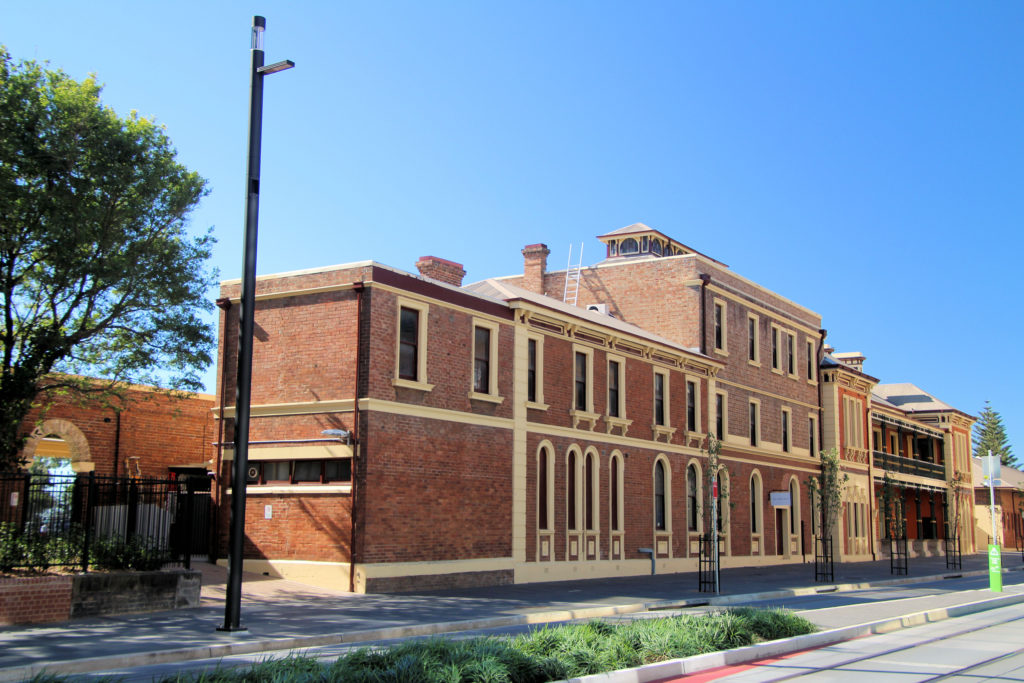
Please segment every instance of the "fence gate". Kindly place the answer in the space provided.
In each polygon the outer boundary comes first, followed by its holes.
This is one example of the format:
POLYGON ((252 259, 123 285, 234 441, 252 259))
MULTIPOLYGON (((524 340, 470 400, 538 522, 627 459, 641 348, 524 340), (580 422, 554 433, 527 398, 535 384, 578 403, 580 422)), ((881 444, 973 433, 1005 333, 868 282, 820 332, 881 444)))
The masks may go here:
POLYGON ((709 536, 701 536, 699 542, 699 592, 716 592, 721 587, 720 576, 719 549, 713 538, 709 536))
POLYGON ((908 564, 907 541, 905 536, 900 538, 890 538, 890 566, 891 574, 898 575, 908 575, 908 564))

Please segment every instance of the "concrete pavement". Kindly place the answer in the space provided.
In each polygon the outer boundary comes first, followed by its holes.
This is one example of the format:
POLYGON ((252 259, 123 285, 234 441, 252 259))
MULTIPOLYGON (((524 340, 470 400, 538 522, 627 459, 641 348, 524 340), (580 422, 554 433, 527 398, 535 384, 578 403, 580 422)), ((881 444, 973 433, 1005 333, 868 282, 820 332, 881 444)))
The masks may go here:
MULTIPOLYGON (((24 679, 43 669, 53 672, 76 673, 227 656, 238 654, 302 648, 584 618, 603 617, 710 602, 717 605, 866 588, 877 585, 912 584, 928 577, 984 575, 987 565, 986 555, 964 556, 962 572, 947 572, 943 557, 912 559, 908 577, 891 577, 887 561, 835 565, 836 585, 814 585, 812 563, 722 570, 722 596, 697 592, 697 579, 694 573, 383 595, 354 595, 265 577, 246 575, 243 587, 242 623, 249 630, 227 634, 214 629, 223 623, 224 569, 205 565, 203 603, 199 609, 72 621, 54 626, 11 628, 0 631, 0 681, 24 679)), ((920 600, 896 609, 916 610, 941 598, 922 596, 920 600)), ((1004 554, 1004 568, 1021 568, 1020 554, 1004 554)), ((878 611, 868 600, 864 609, 878 611)))

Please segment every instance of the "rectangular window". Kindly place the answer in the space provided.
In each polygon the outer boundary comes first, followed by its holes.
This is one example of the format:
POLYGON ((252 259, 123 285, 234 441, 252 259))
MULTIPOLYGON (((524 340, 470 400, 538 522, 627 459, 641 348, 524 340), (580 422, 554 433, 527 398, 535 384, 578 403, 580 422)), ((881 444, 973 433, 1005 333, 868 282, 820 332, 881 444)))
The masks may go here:
POLYGON ((724 303, 715 302, 714 307, 714 348, 717 350, 725 350, 725 307, 724 303))
POLYGON ((816 422, 815 418, 811 417, 809 419, 809 453, 811 457, 817 457, 818 454, 817 441, 818 436, 816 422))
POLYGON ((720 441, 724 440, 725 430, 725 395, 721 393, 716 393, 716 438, 720 441))
POLYGON ((429 306, 422 302, 399 296, 396 301, 395 366, 392 382, 394 386, 416 389, 422 391, 430 391, 434 386, 427 383, 428 374, 427 361, 427 331, 429 316, 429 306))
POLYGON ((795 335, 791 334, 787 334, 787 370, 789 375, 795 375, 796 360, 795 357, 795 335))
POLYGON ((697 396, 696 383, 692 381, 686 381, 686 399, 687 403, 686 408, 686 430, 694 433, 697 429, 697 396))
POLYGON ((781 415, 781 443, 782 451, 788 453, 790 450, 790 411, 783 408, 781 415))
POLYGON ((748 318, 748 358, 749 362, 755 363, 759 362, 759 348, 758 319, 756 316, 750 315, 748 318))
POLYGON ((665 416, 665 375, 661 373, 656 372, 654 376, 654 421, 655 425, 662 426, 666 425, 665 416))
POLYGON ((491 330, 483 327, 474 327, 474 380, 473 387, 475 392, 482 394, 491 394, 490 373, 491 330))
POLYGON ((772 356, 771 361, 771 366, 773 370, 780 370, 779 347, 779 329, 773 326, 771 330, 771 352, 772 356))
POLYGON ((620 363, 611 359, 608 363, 608 415, 611 417, 620 417, 620 392, 619 388, 620 370, 620 363))
POLYGON ((309 483, 346 483, 351 481, 351 459, 339 459, 337 460, 310 460, 250 461, 250 469, 255 471, 255 476, 248 481, 252 484, 286 484, 309 483))
POLYGON ((575 399, 574 401, 575 409, 581 411, 587 411, 588 407, 587 397, 588 393, 587 373, 588 358, 586 354, 581 352, 575 352, 575 399))
POLYGON ((815 354, 813 341, 808 340, 806 343, 806 351, 807 355, 806 362, 806 379, 809 381, 815 381, 814 366, 815 354))
POLYGON ((528 344, 527 397, 528 402, 532 403, 537 402, 537 339, 528 339, 527 344, 528 344))
POLYGON ((399 378, 407 380, 416 381, 419 376, 418 362, 419 324, 419 311, 414 309, 402 306, 400 310, 399 378))
POLYGON ((759 423, 758 418, 758 404, 752 401, 749 405, 749 435, 750 445, 756 447, 758 444, 759 423))

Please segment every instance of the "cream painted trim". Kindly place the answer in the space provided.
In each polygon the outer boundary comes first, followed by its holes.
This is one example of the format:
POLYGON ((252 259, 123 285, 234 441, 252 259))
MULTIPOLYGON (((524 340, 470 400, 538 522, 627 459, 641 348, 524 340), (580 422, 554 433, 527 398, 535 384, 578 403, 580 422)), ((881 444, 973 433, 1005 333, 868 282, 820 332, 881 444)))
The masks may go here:
POLYGON ((748 364, 760 367, 761 354, 760 343, 761 339, 760 330, 760 317, 756 314, 752 313, 748 311, 747 318, 748 319, 746 334, 747 332, 746 346, 745 350, 748 364), (749 358, 750 336, 750 321, 754 322, 754 359, 749 358))
POLYGON ((470 365, 470 385, 469 398, 488 401, 500 404, 504 400, 499 391, 498 382, 498 376, 500 325, 491 320, 474 316, 472 322, 470 365), (477 328, 489 330, 488 359, 488 392, 477 392, 475 387, 476 333, 477 328))
MULTIPOLYGON (((353 457, 353 446, 336 443, 311 446, 257 447, 252 445, 248 450, 248 460, 270 461, 277 460, 301 460, 344 459, 353 457)), ((222 459, 229 461, 234 459, 234 448, 224 448, 222 459)))
POLYGON ((359 404, 361 410, 414 417, 505 429, 512 429, 515 423, 513 419, 474 414, 462 411, 450 410, 409 404, 371 398, 361 398, 359 404))
MULTIPOLYGON (((314 495, 337 494, 350 494, 352 489, 351 484, 340 485, 322 484, 280 485, 259 485, 251 484, 246 486, 246 496, 267 495, 314 495)), ((232 489, 228 489, 229 496, 232 489)))
MULTIPOLYGON (((350 412, 354 410, 355 403, 353 399, 339 399, 322 401, 270 404, 250 405, 250 417, 283 416, 326 413, 331 412, 350 412)), ((236 406, 225 406, 224 417, 229 418, 235 417, 236 406)), ((220 414, 220 409, 216 407, 211 410, 216 415, 220 414)))
POLYGON ((431 390, 435 386, 428 383, 427 346, 429 337, 428 333, 430 304, 400 295, 396 297, 396 320, 395 349, 393 385, 427 391, 431 390), (403 307, 417 312, 417 330, 416 351, 417 375, 414 380, 400 378, 401 320, 401 314, 403 307))
POLYGON ((572 345, 572 370, 570 374, 570 395, 572 398, 572 412, 581 413, 594 414, 594 349, 589 346, 585 346, 574 342, 572 345), (584 409, 579 409, 576 405, 576 354, 583 354, 586 358, 586 405, 584 409))
POLYGON ((782 363, 783 352, 782 345, 782 339, 783 331, 782 327, 771 321, 769 329, 769 337, 770 371, 777 374, 784 374, 782 363))
MULTIPOLYGON (((528 342, 532 340, 536 346, 536 387, 535 396, 536 400, 531 402, 527 399, 526 405, 530 408, 543 410, 547 410, 548 406, 544 400, 544 345, 545 335, 539 333, 531 330, 526 330, 525 335, 527 342, 526 355, 524 359, 525 369, 524 373, 528 382, 529 357, 528 342)), ((528 391, 528 385, 524 383, 524 391, 528 391)))
POLYGON ((809 409, 816 410, 817 406, 813 404, 800 401, 784 396, 764 391, 739 383, 726 380, 718 376, 715 381, 719 384, 723 384, 747 391, 747 392, 765 397, 777 399, 796 406, 801 406, 809 409))
MULTIPOLYGON (((722 345, 719 349, 713 342, 712 349, 715 353, 725 356, 729 356, 728 331, 728 304, 725 299, 717 297, 713 297, 713 311, 721 306, 720 324, 722 345)), ((713 338, 715 322, 713 313, 713 338)))
POLYGON ((729 419, 728 396, 728 392, 717 388, 713 393, 715 400, 715 427, 717 432, 718 409, 717 402, 718 397, 722 396, 722 408, 721 412, 722 422, 722 436, 721 441, 725 442, 729 435, 729 419))
POLYGON ((425 392, 429 392, 436 386, 428 383, 402 379, 392 379, 392 385, 398 388, 405 388, 417 390, 425 392))
POLYGON ((652 366, 653 373, 652 378, 652 415, 655 420, 652 424, 655 431, 662 431, 666 432, 671 429, 671 434, 675 431, 672 427, 670 398, 671 394, 670 374, 667 370, 652 366), (663 405, 663 421, 660 425, 656 422, 657 416, 656 402, 657 398, 656 385, 659 374, 663 379, 662 385, 663 393, 662 399, 663 405))
POLYGON ((780 415, 780 448, 782 453, 793 453, 793 431, 794 425, 792 413, 792 409, 788 407, 782 407, 780 415))
MULTIPOLYGON (((605 419, 609 421, 615 420, 620 421, 615 424, 628 426, 626 411, 626 382, 625 378, 626 358, 622 356, 608 352, 606 355, 606 376, 610 378, 612 375, 610 364, 615 361, 618 365, 618 370, 616 375, 618 390, 618 416, 613 417, 608 414, 605 419)), ((605 384, 610 388, 610 381, 605 384)))
MULTIPOLYGON (((513 430, 512 435, 512 502, 510 535, 512 539, 512 555, 515 561, 525 561, 527 552, 528 532, 526 525, 527 512, 529 503, 527 499, 527 485, 529 462, 527 450, 526 434, 527 404, 526 400, 528 363, 528 342, 531 338, 528 330, 522 325, 514 325, 512 329, 513 336, 512 347, 513 368, 512 397, 513 430)), ((542 368, 541 355, 542 343, 538 347, 538 367, 542 368)), ((538 385, 538 398, 542 397, 542 388, 538 385)))
POLYGON ((763 441, 762 432, 762 420, 761 401, 758 399, 748 398, 747 433, 747 437, 746 441, 750 448, 760 448, 763 441), (755 435, 755 443, 751 443, 749 436, 751 427, 750 420, 750 406, 756 406, 754 413, 754 422, 753 426, 755 435))

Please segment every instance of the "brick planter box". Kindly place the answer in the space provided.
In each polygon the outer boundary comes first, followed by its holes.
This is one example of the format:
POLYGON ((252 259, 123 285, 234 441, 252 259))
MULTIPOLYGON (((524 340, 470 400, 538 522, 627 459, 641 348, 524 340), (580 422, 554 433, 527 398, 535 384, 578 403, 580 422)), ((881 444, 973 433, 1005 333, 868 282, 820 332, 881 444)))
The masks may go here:
POLYGON ((75 618, 199 607, 202 574, 198 571, 177 569, 146 572, 103 572, 82 574, 0 578, 0 625, 46 623, 64 621, 75 618))

